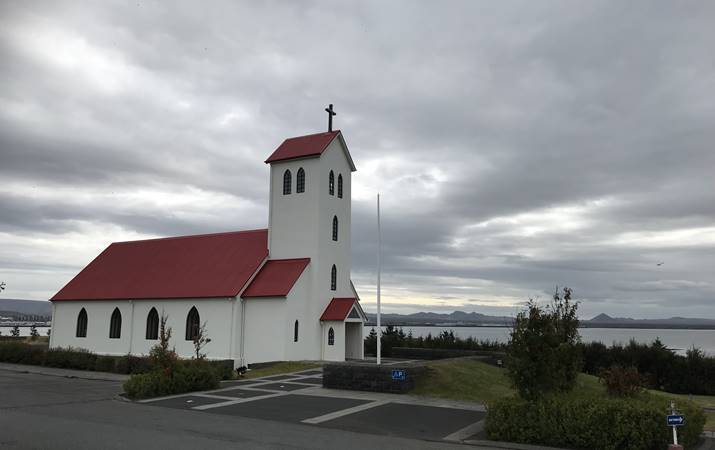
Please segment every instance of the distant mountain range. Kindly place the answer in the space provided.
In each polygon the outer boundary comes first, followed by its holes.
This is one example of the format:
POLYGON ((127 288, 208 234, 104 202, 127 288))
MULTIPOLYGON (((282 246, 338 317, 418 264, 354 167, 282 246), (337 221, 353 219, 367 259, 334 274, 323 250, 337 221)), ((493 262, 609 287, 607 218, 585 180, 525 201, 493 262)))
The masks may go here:
MULTIPOLYGON (((381 324, 386 325, 411 326, 511 326, 514 317, 502 316, 490 316, 474 312, 468 313, 461 311, 456 311, 448 314, 444 313, 422 312, 404 315, 398 314, 381 314, 381 324)), ((590 319, 581 320, 580 326, 584 328, 632 328, 655 329, 715 329, 715 319, 708 319, 675 317, 667 319, 649 319, 615 318, 602 313, 590 319)), ((368 325, 376 325, 376 314, 368 313, 368 325)))
MULTIPOLYGON (((382 314, 381 321, 382 325, 420 326, 511 326, 514 317, 504 316, 491 316, 475 312, 454 311, 449 313, 419 312, 405 315, 399 314, 382 314)), ((715 319, 690 318, 674 317, 666 319, 640 319, 613 317, 606 314, 599 314, 589 320, 581 320, 581 327, 588 328, 634 328, 657 329, 715 329, 715 319)), ((52 310, 50 301, 40 301, 16 299, 0 299, 0 316, 33 315, 51 315, 52 310)), ((376 325, 376 314, 368 313, 368 325, 376 325)))
POLYGON ((16 299, 0 299, 0 316, 13 315, 19 314, 26 315, 35 315, 48 316, 52 314, 52 304, 48 301, 40 301, 16 299))

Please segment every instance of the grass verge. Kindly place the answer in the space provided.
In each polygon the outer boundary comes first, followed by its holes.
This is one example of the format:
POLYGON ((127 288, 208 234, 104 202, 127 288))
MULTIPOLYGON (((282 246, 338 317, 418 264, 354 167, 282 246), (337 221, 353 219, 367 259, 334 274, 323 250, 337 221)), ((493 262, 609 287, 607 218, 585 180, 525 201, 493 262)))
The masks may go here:
MULTIPOLYGON (((413 393, 417 395, 485 403, 505 397, 516 395, 516 391, 511 386, 505 370, 474 359, 465 359, 462 358, 428 362, 429 374, 419 381, 413 393)), ((601 386, 596 377, 580 373, 574 393, 586 395, 605 393, 605 389, 601 386)))
MULTIPOLYGON (((505 397, 516 395, 515 390, 511 386, 505 370, 473 359, 453 359, 428 362, 429 374, 418 383, 413 393, 417 395, 457 400, 470 401, 485 403, 505 397)), ((606 395, 605 389, 599 382, 597 377, 580 373, 574 393, 579 396, 600 395, 606 395)), ((675 400, 690 400, 703 407, 715 408, 715 396, 691 396, 651 390, 652 394, 675 400)), ((705 427, 705 431, 715 431, 715 412, 708 412, 705 427)))
POLYGON ((272 365, 250 370, 244 375, 243 379, 249 379, 281 374, 305 370, 317 368, 321 368, 321 364, 304 361, 286 361, 284 362, 278 362, 272 365))

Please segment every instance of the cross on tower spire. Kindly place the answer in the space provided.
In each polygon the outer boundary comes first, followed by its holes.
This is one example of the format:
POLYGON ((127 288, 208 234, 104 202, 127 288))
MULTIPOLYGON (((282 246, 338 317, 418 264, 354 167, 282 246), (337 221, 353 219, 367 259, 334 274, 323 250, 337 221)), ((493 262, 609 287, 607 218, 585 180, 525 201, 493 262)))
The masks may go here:
POLYGON ((328 114, 328 131, 332 133, 332 123, 333 115, 334 117, 337 113, 333 111, 333 104, 329 104, 329 108, 325 108, 325 110, 328 114))

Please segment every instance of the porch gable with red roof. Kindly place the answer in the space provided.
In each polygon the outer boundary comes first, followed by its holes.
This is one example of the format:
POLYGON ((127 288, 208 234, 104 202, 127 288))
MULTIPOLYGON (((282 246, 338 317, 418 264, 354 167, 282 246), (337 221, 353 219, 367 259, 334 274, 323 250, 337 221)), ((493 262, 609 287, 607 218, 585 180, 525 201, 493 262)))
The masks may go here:
POLYGON ((351 310, 355 307, 362 320, 365 321, 366 317, 356 298, 349 297, 351 298, 333 298, 324 311, 320 318, 321 321, 343 321, 347 319, 351 310))
POLYGON ((299 259, 291 259, 271 260, 267 261, 245 291, 240 295, 244 298, 271 297, 286 297, 310 262, 310 258, 301 258, 299 259))

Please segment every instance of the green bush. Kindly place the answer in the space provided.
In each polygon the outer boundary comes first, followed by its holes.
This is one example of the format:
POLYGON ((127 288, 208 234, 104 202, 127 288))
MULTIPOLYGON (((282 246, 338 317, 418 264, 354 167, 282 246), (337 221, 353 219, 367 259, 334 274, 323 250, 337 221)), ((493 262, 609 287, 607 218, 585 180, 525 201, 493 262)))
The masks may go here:
POLYGON ((712 381, 715 377, 715 357, 705 355, 701 350, 694 348, 689 349, 685 355, 679 355, 664 345, 661 340, 657 339, 650 344, 638 343, 632 340, 626 345, 616 344, 609 347, 599 342, 588 343, 579 345, 584 361, 583 371, 593 375, 599 375, 601 371, 615 365, 636 367, 639 373, 643 375, 647 387, 675 393, 707 395, 715 395, 715 385, 712 381))
POLYGON ((609 395, 616 397, 633 397, 643 391, 644 380, 635 367, 629 367, 625 368, 616 365, 602 371, 599 380, 606 388, 609 395))
POLYGON ((95 366, 94 370, 100 372, 116 372, 116 357, 102 355, 98 355, 96 358, 95 366))
POLYGON ((178 366, 169 374, 162 370, 158 369, 142 374, 134 374, 125 382, 123 387, 129 398, 136 399, 177 394, 194 391, 215 389, 219 387, 220 376, 218 371, 209 364, 203 361, 192 360, 178 366))
POLYGON ((234 369, 234 360, 209 360, 205 362, 207 362, 212 366, 221 380, 230 380, 236 378, 236 372, 234 369))
POLYGON ((21 364, 40 365, 43 363, 46 350, 44 346, 31 345, 17 342, 0 342, 0 361, 4 362, 21 364))
POLYGON ((83 370, 95 370, 96 362, 97 355, 85 349, 61 348, 53 348, 46 351, 43 366, 83 370))
POLYGON ((574 387, 581 363, 578 345, 580 338, 578 332, 577 303, 571 303, 571 289, 564 287, 562 296, 557 288, 551 304, 544 308, 530 300, 527 309, 519 313, 515 319, 507 349, 508 358, 507 363, 508 374, 514 387, 522 398, 533 399, 550 392, 569 391, 574 387))
MULTIPOLYGON (((669 401, 645 393, 630 399, 602 397, 584 398, 562 393, 544 396, 535 401, 513 398, 500 399, 488 405, 485 429, 489 439, 523 443, 572 448, 586 448, 596 450, 659 450, 667 447, 672 434, 666 423, 669 401)), ((681 401, 676 405, 686 418, 686 424, 679 429, 680 442, 687 448, 696 444, 703 429, 705 417, 701 408, 691 402, 681 401)))

